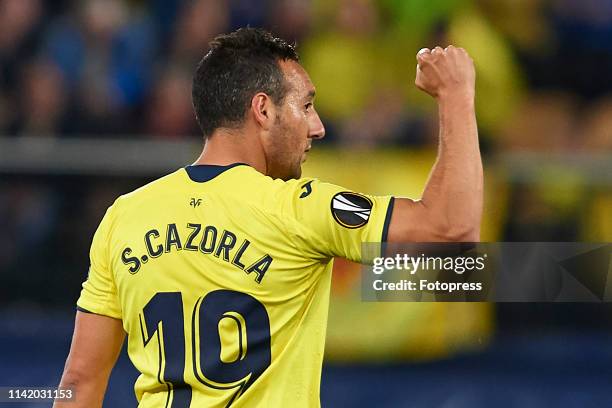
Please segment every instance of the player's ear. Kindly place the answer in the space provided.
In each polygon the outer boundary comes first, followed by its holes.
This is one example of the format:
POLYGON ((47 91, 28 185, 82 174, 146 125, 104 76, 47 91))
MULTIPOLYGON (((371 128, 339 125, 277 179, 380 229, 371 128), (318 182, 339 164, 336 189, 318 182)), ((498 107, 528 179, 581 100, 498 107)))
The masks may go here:
POLYGON ((268 130, 272 127, 274 120, 276 114, 275 109, 276 108, 270 96, 262 92, 261 92, 254 95, 251 101, 251 112, 255 120, 264 130, 268 130))

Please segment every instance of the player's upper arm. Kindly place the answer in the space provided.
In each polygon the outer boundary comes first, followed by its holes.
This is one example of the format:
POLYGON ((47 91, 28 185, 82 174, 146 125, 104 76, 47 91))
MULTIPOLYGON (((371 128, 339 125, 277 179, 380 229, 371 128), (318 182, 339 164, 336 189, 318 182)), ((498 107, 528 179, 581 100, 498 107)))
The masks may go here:
POLYGON ((388 242, 437 242, 460 241, 469 241, 473 239, 469 236, 464 234, 461 229, 454 227, 458 224, 451 222, 452 220, 445 219, 446 216, 429 208, 421 200, 413 200, 405 198, 398 198, 394 200, 394 205, 388 231, 388 242))
POLYGON ((125 336, 121 320, 95 314, 78 311, 75 320, 75 325, 70 352, 65 365, 60 387, 73 389, 76 401, 63 403, 57 403, 53 406, 57 408, 66 406, 71 408, 86 407, 100 407, 102 403, 110 374, 120 352, 125 336))
POLYGON ((379 243, 386 240, 387 232, 392 208, 393 198, 389 196, 373 196, 356 193, 342 187, 314 179, 302 179, 286 183, 278 199, 282 207, 282 214, 286 221, 294 243, 302 253, 319 258, 342 257, 359 262, 363 261, 362 243, 379 243))

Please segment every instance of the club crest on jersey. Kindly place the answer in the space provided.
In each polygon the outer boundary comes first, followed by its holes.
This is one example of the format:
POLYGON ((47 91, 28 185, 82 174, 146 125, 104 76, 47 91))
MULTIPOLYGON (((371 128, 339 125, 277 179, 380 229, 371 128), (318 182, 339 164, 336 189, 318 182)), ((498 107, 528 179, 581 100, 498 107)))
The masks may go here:
POLYGON ((344 227, 353 229, 364 226, 368 221, 370 216, 373 203, 368 197, 352 192, 342 192, 335 195, 331 201, 331 211, 334 218, 338 223, 344 227))

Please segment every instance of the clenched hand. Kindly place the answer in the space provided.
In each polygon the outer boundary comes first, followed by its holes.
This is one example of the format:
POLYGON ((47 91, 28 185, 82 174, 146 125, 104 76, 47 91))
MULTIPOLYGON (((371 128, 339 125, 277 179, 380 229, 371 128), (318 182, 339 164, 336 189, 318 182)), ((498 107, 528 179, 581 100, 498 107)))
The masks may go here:
POLYGON ((450 96, 474 97, 475 75, 475 71, 473 61, 465 50, 451 45, 444 49, 438 46, 431 50, 425 47, 419 51, 416 58, 418 63, 417 68, 415 84, 419 89, 438 99, 450 96))

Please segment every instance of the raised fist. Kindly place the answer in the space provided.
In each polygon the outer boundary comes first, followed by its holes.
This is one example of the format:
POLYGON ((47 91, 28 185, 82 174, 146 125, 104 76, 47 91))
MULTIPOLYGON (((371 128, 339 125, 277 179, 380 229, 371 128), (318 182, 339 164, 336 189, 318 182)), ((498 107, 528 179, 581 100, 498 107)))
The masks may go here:
POLYGON ((417 68, 415 84, 418 88, 437 99, 443 97, 457 95, 474 98, 475 73, 473 61, 464 49, 455 47, 451 45, 444 49, 438 46, 431 50, 427 48, 421 49, 417 55, 417 68))

